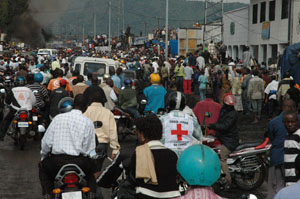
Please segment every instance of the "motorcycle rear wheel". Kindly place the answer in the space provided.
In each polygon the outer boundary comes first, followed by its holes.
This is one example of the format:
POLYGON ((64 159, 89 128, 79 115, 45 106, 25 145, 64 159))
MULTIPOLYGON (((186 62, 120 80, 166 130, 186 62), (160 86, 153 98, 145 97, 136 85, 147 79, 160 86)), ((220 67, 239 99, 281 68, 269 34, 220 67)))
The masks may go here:
POLYGON ((20 150, 24 150, 25 145, 26 141, 26 135, 20 135, 19 140, 19 144, 20 150))
POLYGON ((262 166, 254 172, 250 173, 245 173, 235 174, 234 180, 235 180, 237 187, 238 187, 243 190, 248 191, 254 190, 262 185, 264 181, 266 173, 266 169, 265 165, 262 164, 262 166), (249 179, 249 175, 251 175, 250 177, 249 179))

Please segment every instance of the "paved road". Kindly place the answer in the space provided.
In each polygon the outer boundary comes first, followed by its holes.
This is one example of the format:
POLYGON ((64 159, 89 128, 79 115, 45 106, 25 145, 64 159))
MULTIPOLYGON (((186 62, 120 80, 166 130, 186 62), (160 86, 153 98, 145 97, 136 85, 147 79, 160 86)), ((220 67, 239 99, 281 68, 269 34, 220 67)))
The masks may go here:
MULTIPOLYGON (((24 151, 21 151, 13 145, 13 141, 8 137, 6 137, 4 142, 0 142, 0 174, 1 178, 0 183, 0 199, 14 199, 18 198, 31 199, 37 199, 41 198, 41 188, 39 183, 38 174, 38 169, 37 164, 40 158, 39 153, 40 143, 30 140, 27 143, 24 151)), ((264 120, 257 125, 249 125, 249 119, 241 115, 239 123, 240 134, 244 141, 259 140, 263 140, 263 134, 265 130, 266 120, 264 120)), ((266 182, 260 188, 253 192, 253 193, 257 195, 259 199, 263 199, 266 198, 266 182)), ((243 193, 242 191, 235 189, 228 193, 222 193, 221 195, 225 197, 234 199, 243 193)), ((105 199, 110 199, 110 189, 102 190, 105 199)))

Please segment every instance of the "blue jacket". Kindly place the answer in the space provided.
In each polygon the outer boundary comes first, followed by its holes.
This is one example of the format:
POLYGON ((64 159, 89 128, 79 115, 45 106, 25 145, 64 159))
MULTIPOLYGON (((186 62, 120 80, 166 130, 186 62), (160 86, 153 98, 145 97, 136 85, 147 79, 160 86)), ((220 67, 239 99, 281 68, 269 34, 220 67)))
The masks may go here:
POLYGON ((148 101, 148 102, 145 108, 145 112, 150 111, 157 113, 158 109, 161 108, 165 108, 165 96, 167 92, 165 88, 161 86, 157 85, 153 85, 146 87, 144 90, 144 94, 146 97, 148 101))
MULTIPOLYGON (((280 165, 284 163, 284 144, 285 138, 288 133, 282 121, 284 112, 283 114, 283 111, 280 115, 272 119, 269 123, 269 136, 272 146, 270 152, 270 167, 280 165)), ((298 127, 299 125, 300 127, 300 115, 298 115, 299 121, 298 127)))

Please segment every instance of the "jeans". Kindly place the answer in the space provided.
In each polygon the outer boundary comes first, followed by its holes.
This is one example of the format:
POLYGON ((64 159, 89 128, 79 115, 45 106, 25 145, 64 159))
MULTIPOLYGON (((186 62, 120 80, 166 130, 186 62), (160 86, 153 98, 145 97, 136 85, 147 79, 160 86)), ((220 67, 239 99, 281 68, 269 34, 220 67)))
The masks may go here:
POLYGON ((184 80, 184 94, 189 94, 190 96, 191 92, 191 88, 192 80, 184 80))
POLYGON ((176 79, 176 83, 177 91, 183 92, 183 77, 181 76, 177 76, 176 79))
POLYGON ((262 99, 253 99, 252 101, 251 99, 251 103, 253 110, 253 112, 257 114, 258 119, 261 119, 261 115, 262 103, 262 99))
POLYGON ((138 119, 140 116, 139 112, 138 112, 137 108, 133 107, 129 107, 125 109, 128 111, 133 115, 134 119, 138 119))
POLYGON ((162 80, 162 85, 166 88, 164 89, 168 89, 168 77, 164 77, 162 80))
POLYGON ((206 97, 206 89, 199 89, 200 97, 200 101, 204 100, 206 97))
POLYGON ((269 118, 272 118, 273 116, 274 114, 275 116, 277 104, 277 100, 273 99, 269 99, 268 104, 268 114, 269 118))
POLYGON ((104 160, 107 155, 108 147, 109 144, 107 143, 99 143, 96 147, 96 152, 99 157, 99 159, 97 159, 96 164, 96 169, 97 171, 101 171, 104 160))

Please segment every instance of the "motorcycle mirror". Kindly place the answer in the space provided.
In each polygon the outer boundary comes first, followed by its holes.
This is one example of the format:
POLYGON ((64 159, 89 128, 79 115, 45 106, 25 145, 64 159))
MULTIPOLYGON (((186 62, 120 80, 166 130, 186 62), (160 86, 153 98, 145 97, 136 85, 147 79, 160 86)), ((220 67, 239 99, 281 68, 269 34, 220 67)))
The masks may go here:
POLYGON ((95 129, 100 128, 104 125, 103 124, 101 121, 96 121, 92 124, 94 124, 94 127, 95 129))
POLYGON ((42 125, 38 125, 38 132, 41 133, 45 132, 46 130, 44 126, 42 125))
POLYGON ((146 99, 142 99, 144 100, 140 100, 142 101, 140 102, 142 105, 146 105, 147 104, 147 100, 146 99))
POLYGON ((211 113, 209 112, 205 112, 205 117, 211 118, 209 117, 211 117, 211 113))
POLYGON ((5 89, 0 89, 0 93, 4 94, 5 93, 5 89))

